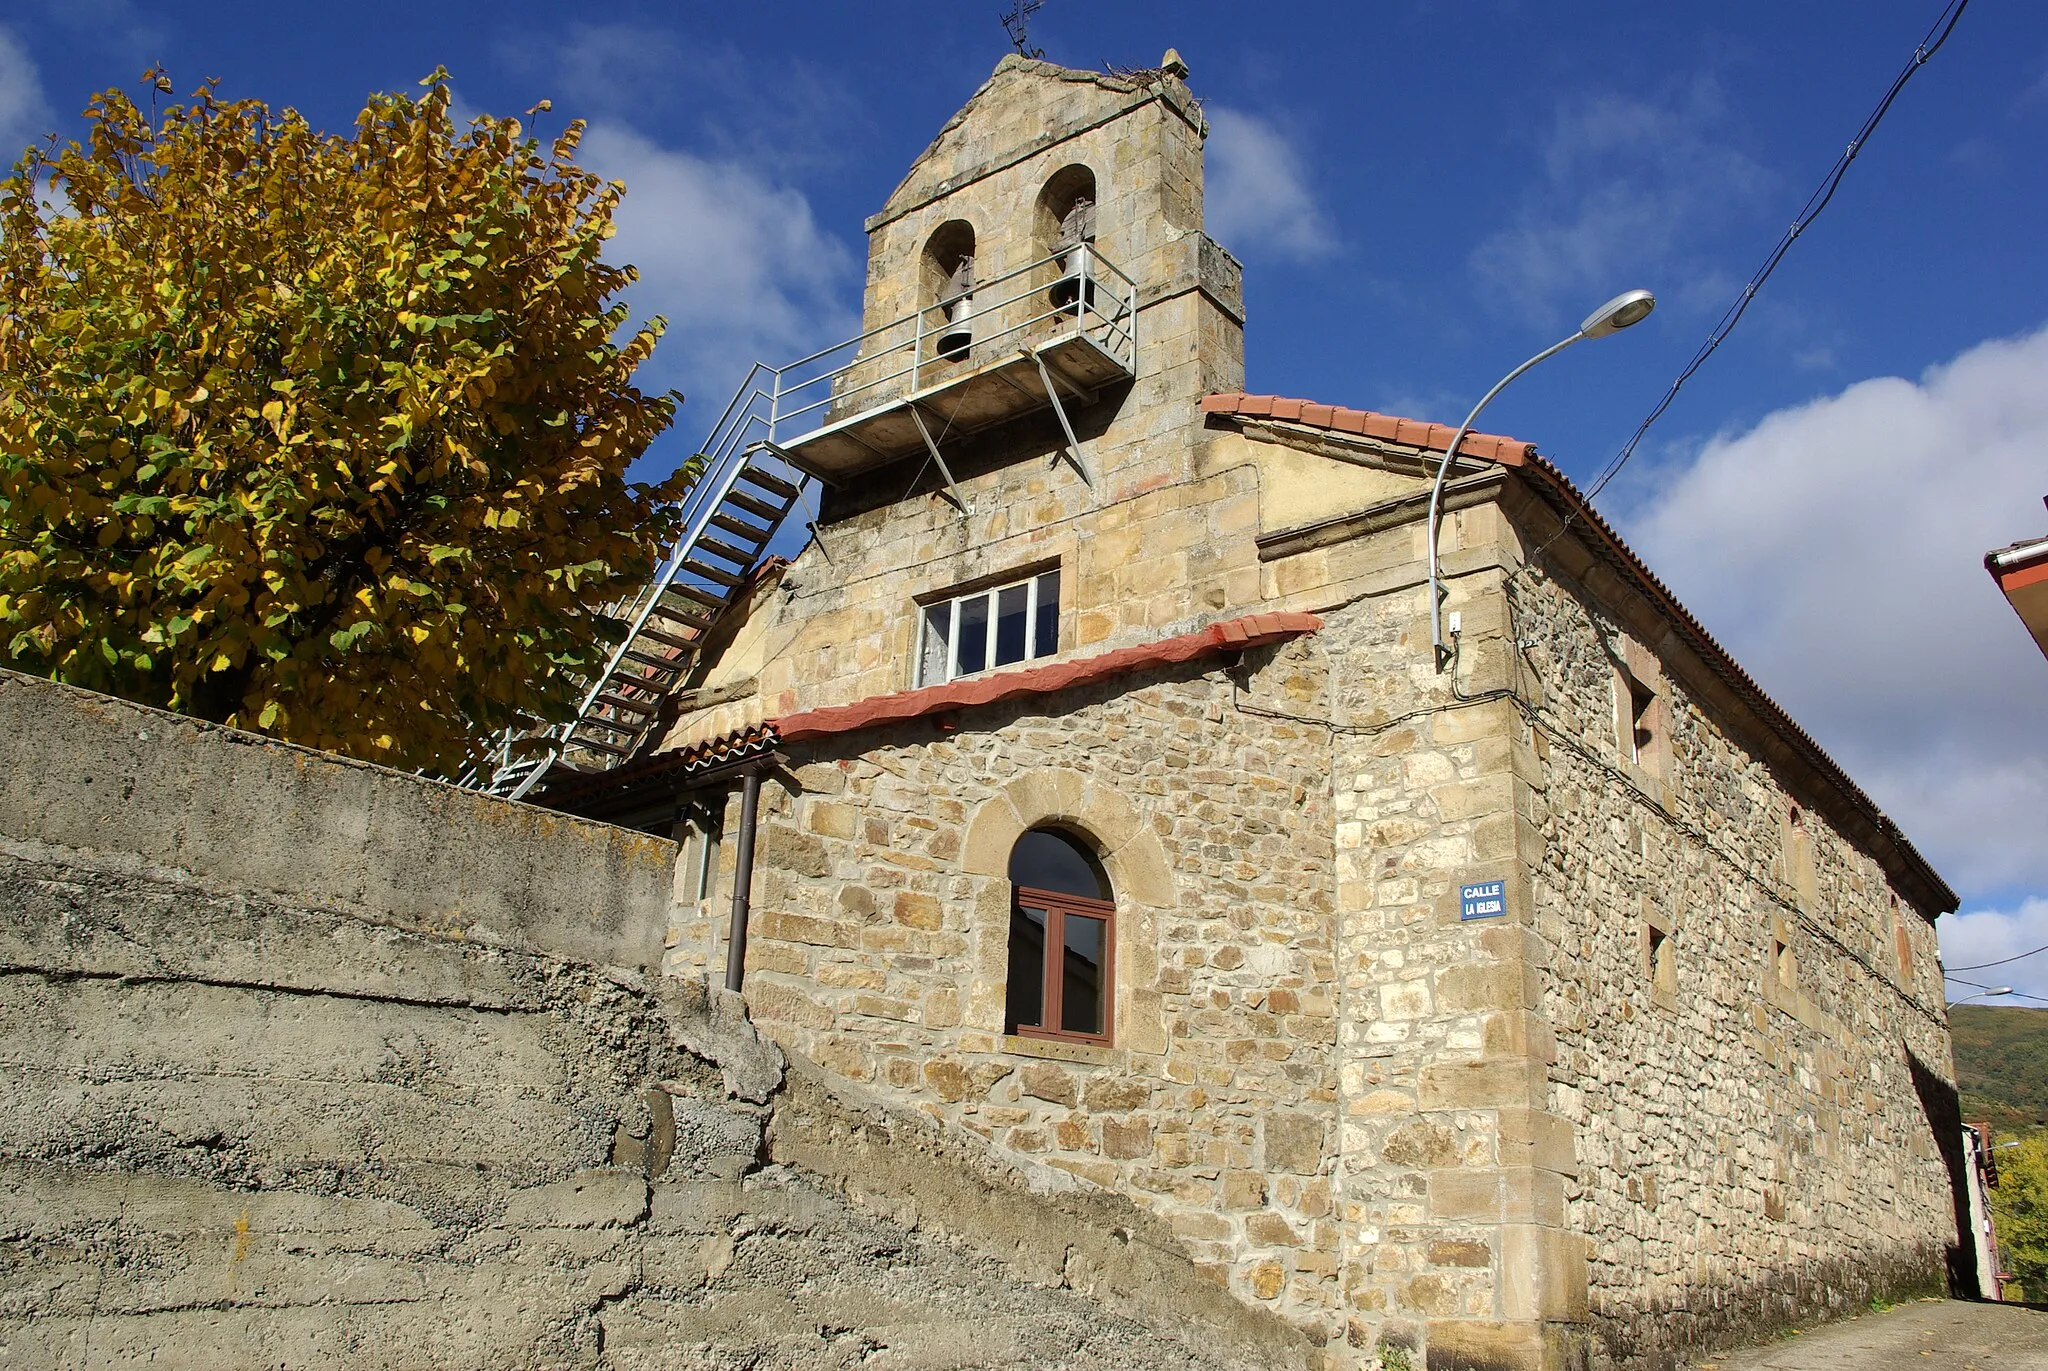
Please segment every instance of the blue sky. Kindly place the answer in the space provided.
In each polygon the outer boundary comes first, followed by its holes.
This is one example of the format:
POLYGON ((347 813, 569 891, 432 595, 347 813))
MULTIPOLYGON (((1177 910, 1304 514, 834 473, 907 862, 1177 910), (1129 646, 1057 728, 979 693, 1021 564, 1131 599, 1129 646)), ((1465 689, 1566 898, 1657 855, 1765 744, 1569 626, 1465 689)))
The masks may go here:
MULTIPOLYGON (((1454 422, 1494 379, 1623 287, 1650 286, 1663 303, 1642 327, 1551 361, 1497 401, 1483 426, 1529 439, 1581 478, 1600 469, 1727 306, 1934 19, 1935 0, 1678 6, 1611 3, 1230 4, 1046 1, 1031 33, 1051 61, 1146 66, 1177 46, 1210 113, 1209 228, 1246 263, 1249 388, 1454 422)), ((2048 943, 2048 672, 1978 563, 1984 549, 2048 530, 2048 294, 2048 8, 1976 0, 1944 50, 1914 79, 1816 227, 1796 246, 1729 345, 1697 376, 1602 505, 1718 636, 1892 813, 1965 897, 1965 917, 1944 921, 1954 964, 2048 943)), ((686 454, 748 360, 782 360, 853 332, 861 273, 860 223, 1009 47, 996 16, 1007 2, 842 5, 230 4, 143 9, 115 0, 14 1, 0 10, 0 136, 74 130, 86 95, 162 61, 183 89, 205 76, 339 128, 372 89, 403 88, 445 64, 466 107, 510 114, 551 98, 543 133, 574 115, 592 121, 585 160, 629 182, 620 251, 646 271, 637 304, 675 321, 657 376, 692 396, 667 456, 686 454)), ((2011 968, 2008 981, 2048 998, 2046 955, 2011 968)))

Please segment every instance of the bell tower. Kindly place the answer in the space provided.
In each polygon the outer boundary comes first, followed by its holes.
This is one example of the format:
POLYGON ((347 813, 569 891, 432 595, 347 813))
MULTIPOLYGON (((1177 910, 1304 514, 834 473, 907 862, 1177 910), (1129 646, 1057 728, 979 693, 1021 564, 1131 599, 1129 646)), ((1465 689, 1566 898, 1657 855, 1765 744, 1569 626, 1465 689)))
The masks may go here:
POLYGON ((1142 408, 1144 429, 1157 433, 1159 407, 1179 407, 1193 421, 1202 395, 1243 387, 1241 268, 1202 231, 1204 121, 1179 55, 1170 50, 1156 69, 1105 74, 1008 55, 920 156, 867 227, 869 248, 861 338, 785 384, 786 447, 799 466, 847 494, 870 472, 929 456, 946 469, 937 436, 958 443, 1032 415, 1056 414, 1073 465, 1092 485, 1100 474, 1083 462, 1076 415, 1093 411, 1103 468, 1116 465, 1117 430, 1142 408))

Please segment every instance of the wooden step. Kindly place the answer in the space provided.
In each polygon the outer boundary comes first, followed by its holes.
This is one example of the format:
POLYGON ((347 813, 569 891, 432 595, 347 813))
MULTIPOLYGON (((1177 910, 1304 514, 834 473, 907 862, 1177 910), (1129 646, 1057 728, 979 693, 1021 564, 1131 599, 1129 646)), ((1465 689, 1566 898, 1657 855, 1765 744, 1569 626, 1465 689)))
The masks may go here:
POLYGON ((593 703, 646 716, 658 713, 661 706, 660 699, 632 699, 609 693, 601 693, 595 697, 593 703))
POLYGON ((651 639, 664 645, 681 650, 693 650, 698 646, 699 640, 681 637, 653 627, 644 623, 637 636, 651 639))
POLYGON ((749 464, 743 467, 738 478, 783 497, 787 501, 793 501, 799 493, 798 486, 749 464))
POLYGON ((708 522, 709 526, 716 527, 758 547, 764 544, 772 538, 773 530, 760 527, 722 513, 715 513, 708 522))
MULTIPOLYGON (((656 668, 664 674, 678 674, 685 663, 668 658, 647 653, 630 645, 622 655, 626 658, 656 668)), ((657 686, 652 680, 644 682, 648 688, 666 690, 666 683, 657 686)))
POLYGON ((613 744, 596 739, 578 735, 571 738, 566 746, 570 748, 586 748, 608 754, 617 758, 623 758, 631 755, 632 748, 613 744))
POLYGON ((728 505, 736 507, 771 523, 779 521, 790 507, 787 501, 779 505, 763 501, 734 488, 727 493, 720 507, 728 505))
POLYGON ((716 539, 700 535, 692 552, 708 552, 730 562, 744 569, 752 566, 757 550, 742 551, 716 539))
POLYGON ((724 608, 727 602, 726 597, 685 584, 671 583, 663 593, 680 596, 716 611, 724 608))
POLYGON ((680 569, 727 587, 738 587, 744 578, 740 575, 715 568, 692 557, 684 559, 680 565, 680 569))

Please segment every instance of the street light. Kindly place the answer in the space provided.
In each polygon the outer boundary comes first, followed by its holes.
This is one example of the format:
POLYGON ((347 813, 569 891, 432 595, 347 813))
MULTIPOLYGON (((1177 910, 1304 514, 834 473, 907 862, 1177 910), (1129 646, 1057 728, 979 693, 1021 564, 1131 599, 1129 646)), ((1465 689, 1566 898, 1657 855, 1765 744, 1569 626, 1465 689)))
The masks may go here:
POLYGON ((1948 1003, 1950 1008, 1966 1003, 1970 1000, 1979 998, 2009 996, 2015 993, 2014 988, 2009 986, 1981 990, 1970 996, 1948 1003))
POLYGON ((1442 460, 1433 485, 1428 514, 1429 589, 1432 621, 1432 639, 1438 672, 1446 667, 1448 654, 1443 643, 1438 545, 1438 525, 1442 491, 1450 468, 1461 443, 1480 413, 1506 386, 1539 363, 1551 357, 1578 341, 1605 337, 1636 324, 1649 315, 1655 307, 1655 297, 1649 290, 1637 289, 1623 293, 1600 306, 1585 319, 1575 333, 1530 358, 1501 379, 1480 400, 1457 431, 1442 460))

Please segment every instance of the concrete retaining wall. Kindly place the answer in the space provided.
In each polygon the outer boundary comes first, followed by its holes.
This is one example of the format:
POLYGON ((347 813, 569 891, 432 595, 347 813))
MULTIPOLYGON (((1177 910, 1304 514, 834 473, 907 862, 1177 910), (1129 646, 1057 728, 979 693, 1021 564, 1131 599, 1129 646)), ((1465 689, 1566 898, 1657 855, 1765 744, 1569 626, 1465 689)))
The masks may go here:
POLYGON ((756 1038, 734 999, 640 973, 656 956, 668 908, 673 845, 0 673, 0 751, 10 783, 0 795, 0 1364, 23 1369, 150 1363, 177 1366, 919 1366, 1056 1361, 1078 1367, 1301 1365, 1306 1349, 1284 1325, 1237 1306, 1153 1235, 1123 1200, 1051 1195, 975 1161, 973 1142, 806 1085, 791 1099, 780 1052, 756 1038), (858 1166, 800 1169, 848 1119, 860 1122, 858 1166), (1105 1273, 1106 1258, 1134 1239, 1148 1259, 1105 1273))

